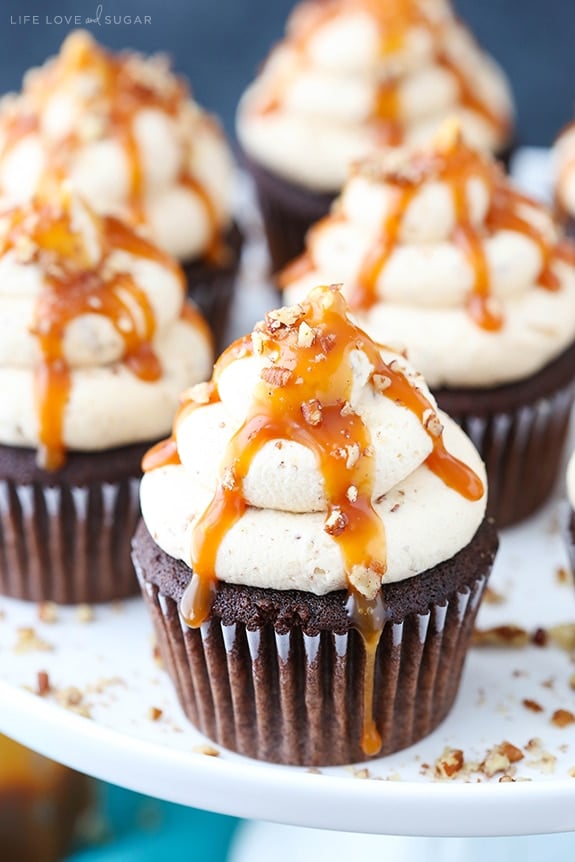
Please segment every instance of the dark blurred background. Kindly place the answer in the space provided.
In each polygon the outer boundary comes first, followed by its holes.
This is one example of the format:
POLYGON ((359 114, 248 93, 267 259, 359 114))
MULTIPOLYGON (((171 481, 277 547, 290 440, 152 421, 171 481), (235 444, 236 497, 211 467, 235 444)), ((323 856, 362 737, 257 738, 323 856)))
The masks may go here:
MULTIPOLYGON (((171 53, 176 69, 190 78, 197 99, 204 105, 221 116, 229 133, 233 133, 234 113, 238 98, 272 43, 280 37, 292 0, 114 0, 32 0, 0 0, 0 75, 2 90, 18 89, 23 71, 56 51, 64 36, 75 24, 65 22, 65 15, 95 18, 101 5, 101 25, 87 25, 100 41, 116 49, 128 47, 147 51, 162 50, 171 53), (105 15, 151 17, 151 23, 104 24, 105 15), (39 23, 16 23, 25 15, 39 15, 39 23)), ((456 0, 455 7, 479 40, 504 66, 511 80, 518 108, 518 138, 521 143, 545 145, 550 143, 558 131, 575 114, 575 0, 456 0)))

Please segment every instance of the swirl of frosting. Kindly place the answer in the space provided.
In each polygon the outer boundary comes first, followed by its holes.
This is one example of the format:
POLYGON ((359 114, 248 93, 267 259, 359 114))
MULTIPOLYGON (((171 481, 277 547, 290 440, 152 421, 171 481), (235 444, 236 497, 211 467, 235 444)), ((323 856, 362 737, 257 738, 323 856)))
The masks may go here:
POLYGON ((47 183, 68 179, 97 213, 116 215, 133 224, 146 225, 153 242, 183 261, 203 256, 217 258, 222 251, 222 235, 231 223, 231 155, 218 124, 192 100, 185 82, 171 72, 165 57, 159 55, 146 58, 133 52, 113 55, 97 44, 87 32, 75 31, 64 42, 58 56, 26 74, 22 93, 4 98, 0 108, 0 189, 7 198, 20 202, 45 189, 47 183))
POLYGON ((442 118, 456 113, 469 137, 479 148, 500 152, 508 141, 512 123, 512 103, 505 77, 494 61, 482 52, 465 28, 456 19, 449 3, 440 0, 310 0, 297 6, 289 20, 285 39, 274 48, 260 75, 243 96, 238 113, 238 134, 245 151, 260 163, 293 182, 316 190, 334 191, 342 187, 349 163, 371 152, 376 146, 418 143, 428 138, 442 118))
POLYGON ((400 355, 376 344, 350 320, 344 298, 336 287, 315 288, 302 303, 270 312, 250 336, 235 343, 218 359, 211 382, 193 387, 183 400, 171 438, 146 455, 141 493, 143 517, 158 546, 191 566, 198 586, 185 615, 197 623, 209 612, 202 603, 215 580, 269 588, 306 590, 319 595, 345 587, 371 602, 383 583, 411 577, 454 555, 471 540, 485 513, 485 469, 474 447, 452 420, 438 413, 434 399, 423 381, 400 355))
POLYGON ((465 143, 456 120, 446 122, 428 145, 381 151, 354 166, 332 213, 308 232, 306 252, 279 276, 287 303, 298 302, 315 282, 339 279, 357 320, 375 339, 407 349, 410 360, 431 386, 493 386, 530 376, 560 354, 575 338, 575 258, 573 249, 563 241, 547 208, 515 190, 493 161, 465 143))
POLYGON ((181 389, 208 376, 212 356, 210 335, 202 318, 191 304, 186 304, 183 274, 175 261, 114 216, 99 216, 64 185, 55 196, 35 199, 0 212, 0 390, 0 442, 4 445, 38 447, 40 464, 52 470, 62 465, 66 449, 95 450, 153 439, 166 433, 181 389))

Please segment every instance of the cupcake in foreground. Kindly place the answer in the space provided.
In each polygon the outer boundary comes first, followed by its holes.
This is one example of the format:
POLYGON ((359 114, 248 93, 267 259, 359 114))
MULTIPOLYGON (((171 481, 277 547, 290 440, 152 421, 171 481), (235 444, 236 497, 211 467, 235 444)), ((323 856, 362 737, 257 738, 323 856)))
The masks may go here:
POLYGON ((470 140, 479 147, 501 155, 510 142, 513 112, 509 90, 503 73, 490 57, 483 53, 445 0, 310 0, 297 6, 289 19, 285 39, 274 48, 260 75, 243 96, 238 113, 238 136, 257 186, 275 272, 302 250, 305 230, 325 213, 344 182, 349 163, 378 147, 417 143, 427 139, 444 117, 457 113, 470 140))
POLYGON ((184 276, 174 260, 115 218, 98 216, 65 187, 49 199, 38 198, 0 213, 0 509, 0 593, 18 598, 66 603, 104 601, 132 594, 138 590, 130 559, 130 539, 139 516, 138 485, 141 458, 148 446, 168 432, 181 389, 208 377, 213 354, 207 325, 185 297, 184 276))
POLYGON ((251 335, 233 344, 217 361, 211 381, 188 391, 176 418, 172 437, 146 455, 141 492, 143 519, 134 541, 134 564, 155 625, 160 649, 187 717, 215 742, 246 755, 280 763, 324 765, 359 761, 408 746, 435 728, 452 706, 476 612, 498 544, 493 525, 485 519, 486 485, 483 465, 471 442, 453 421, 439 412, 424 382, 399 354, 377 345, 349 319, 343 297, 336 287, 315 288, 301 304, 268 313, 251 335))
POLYGON ((281 274, 285 302, 298 302, 317 281, 332 281, 336 272, 357 322, 376 340, 406 349, 411 362, 424 376, 442 409, 458 421, 475 442, 487 466, 490 494, 488 510, 502 527, 528 516, 548 497, 557 476, 575 390, 575 252, 564 240, 545 207, 517 191, 493 161, 464 143, 456 122, 447 121, 428 145, 383 152, 355 165, 331 216, 317 223, 308 234, 306 254, 281 274))
POLYGON ((98 45, 87 32, 77 31, 66 38, 58 55, 25 75, 21 94, 4 98, 0 111, 0 192, 18 203, 43 190, 50 180, 67 178, 97 213, 115 215, 145 229, 152 241, 180 261, 187 276, 190 293, 214 329, 216 340, 220 339, 227 317, 242 242, 231 216, 232 157, 217 122, 195 104, 184 81, 172 73, 164 56, 144 57, 131 51, 115 55, 98 45))

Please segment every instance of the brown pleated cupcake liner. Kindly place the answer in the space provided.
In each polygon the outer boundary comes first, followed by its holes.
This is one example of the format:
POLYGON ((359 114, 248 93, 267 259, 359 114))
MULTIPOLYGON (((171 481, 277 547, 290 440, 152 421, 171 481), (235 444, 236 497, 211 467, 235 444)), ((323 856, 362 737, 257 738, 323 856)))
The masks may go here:
POLYGON ((137 594, 138 586, 130 556, 130 540, 139 518, 138 478, 124 478, 116 482, 94 482, 84 486, 75 486, 67 482, 47 484, 36 482, 25 484, 9 479, 0 479, 0 594, 14 598, 35 601, 53 601, 60 604, 95 603, 125 598, 137 594))
POLYGON ((216 352, 220 352, 226 347, 225 336, 237 276, 239 268, 243 241, 243 235, 235 223, 224 238, 224 244, 228 254, 228 258, 225 263, 213 263, 201 260, 182 264, 188 287, 188 295, 196 304, 209 325, 213 335, 216 352))
POLYGON ((279 176, 275 175, 244 155, 243 160, 254 181, 259 205, 261 211, 271 262, 271 271, 275 274, 303 252, 305 247, 305 236, 309 228, 328 213, 337 193, 314 192, 295 185, 279 176))
POLYGON ((439 406, 451 415, 471 438, 485 463, 489 490, 487 511, 499 528, 512 525, 528 517, 547 501, 558 477, 568 431, 571 411, 575 396, 575 379, 565 387, 546 397, 507 412, 500 411, 485 415, 476 415, 472 412, 458 413, 455 402, 437 392, 439 406))
MULTIPOLYGON (((221 746, 250 757, 277 763, 313 766, 338 765, 369 760, 361 746, 363 720, 366 653, 361 635, 351 627, 346 631, 306 629, 306 625, 292 625, 286 632, 284 623, 229 622, 216 614, 199 629, 191 629, 181 620, 176 599, 162 592, 160 586, 149 578, 143 568, 151 563, 149 552, 141 553, 142 529, 136 535, 134 561, 143 594, 153 622, 160 652, 186 716, 202 733, 221 746)), ((460 583, 462 569, 469 582, 446 590, 445 563, 426 574, 437 573, 437 581, 424 582, 424 594, 432 598, 422 602, 421 593, 407 602, 415 602, 418 610, 387 621, 377 648, 373 697, 373 716, 383 744, 377 756, 384 756, 413 744, 434 730, 447 715, 455 699, 476 614, 498 544, 492 526, 487 524, 473 554, 455 566, 460 583), (469 579, 466 571, 471 559, 477 575, 469 579), (490 549, 484 550, 486 534, 490 549)), ((405 589, 398 583, 383 589, 385 603, 388 589, 397 614, 398 596, 419 588, 411 578, 405 589)), ((267 613, 269 604, 264 590, 258 590, 249 614, 267 613)), ((248 590, 242 587, 243 609, 248 590)))

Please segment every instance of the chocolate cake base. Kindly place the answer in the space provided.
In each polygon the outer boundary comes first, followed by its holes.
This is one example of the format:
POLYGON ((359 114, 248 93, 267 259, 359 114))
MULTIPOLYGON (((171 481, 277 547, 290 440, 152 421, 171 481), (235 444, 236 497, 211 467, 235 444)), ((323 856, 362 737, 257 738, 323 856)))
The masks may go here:
POLYGON ((226 345, 224 339, 237 275, 239 268, 243 243, 243 236, 238 226, 234 223, 223 239, 224 246, 228 253, 225 262, 215 263, 201 259, 182 264, 188 287, 188 295, 196 304, 211 328, 217 353, 221 352, 226 345))
POLYGON ((242 158, 254 181, 264 226, 270 256, 272 273, 278 273, 281 269, 304 251, 306 233, 312 225, 327 214, 338 192, 329 193, 313 192, 272 173, 243 154, 242 158))
MULTIPOLYGON (((200 731, 220 745, 247 756, 277 763, 322 766, 364 761, 369 758, 362 749, 366 654, 361 636, 351 625, 346 609, 346 590, 319 596, 294 590, 280 591, 219 583, 210 619, 199 629, 191 629, 179 620, 178 604, 192 573, 185 564, 168 556, 154 543, 144 524, 140 524, 133 543, 133 558, 140 585, 154 625, 161 654, 185 714, 200 731)), ((485 520, 469 545, 452 558, 415 577, 382 587, 387 619, 377 648, 373 697, 373 716, 382 741, 379 757, 409 746, 431 732, 446 716, 454 701, 478 606, 497 551, 497 537, 492 523, 485 520)))
POLYGON ((575 344, 530 379, 487 389, 441 389, 434 391, 440 408, 449 414, 464 429, 479 451, 486 465, 489 490, 487 511, 499 527, 509 526, 529 516, 547 500, 558 476, 573 403, 575 399, 575 344))
POLYGON ((125 598, 137 594, 138 587, 130 557, 130 541, 140 515, 138 491, 142 457, 151 444, 145 443, 93 453, 69 452, 64 467, 56 472, 44 471, 36 465, 36 451, 0 445, 0 594, 14 598, 36 601, 52 601, 62 604, 95 603, 125 598))

